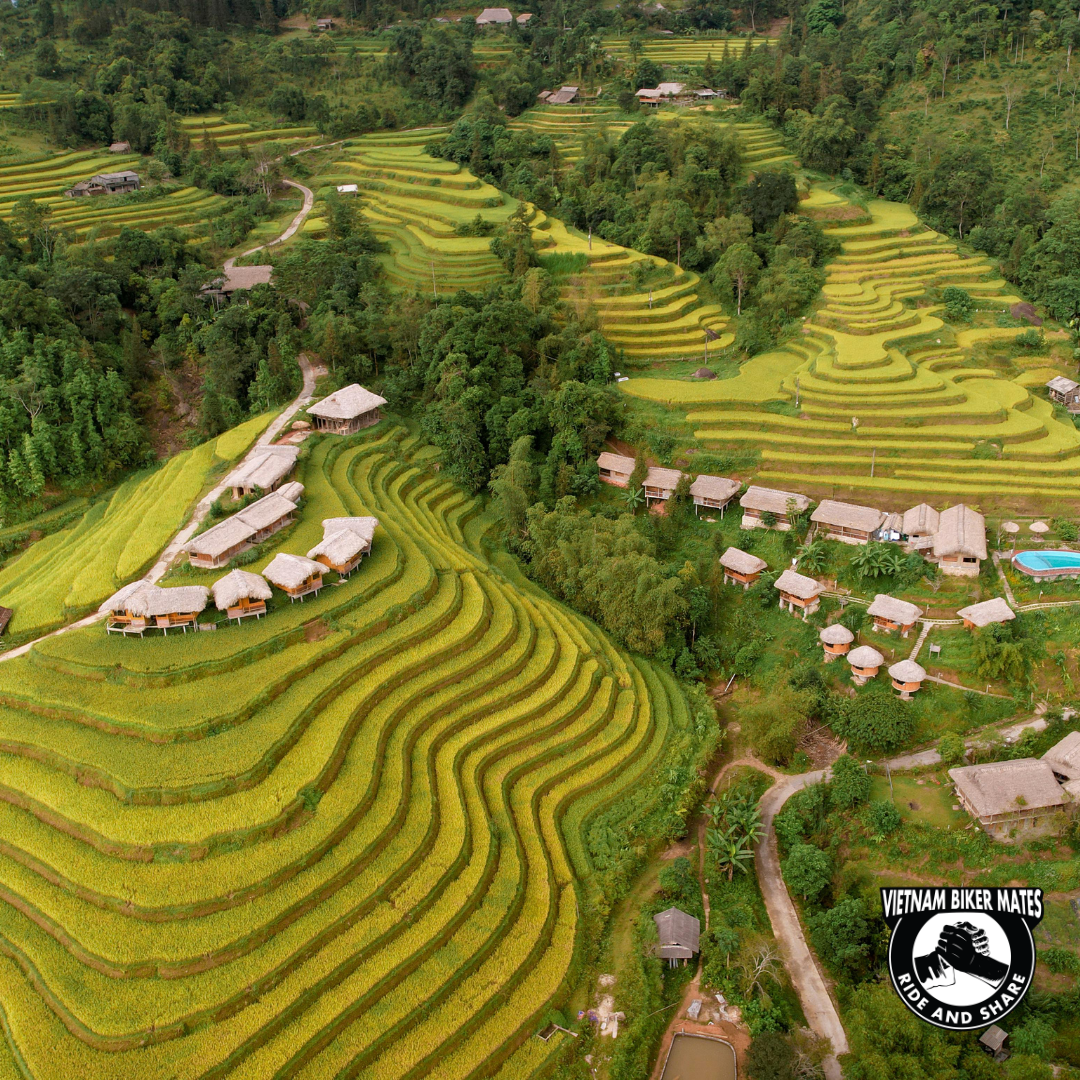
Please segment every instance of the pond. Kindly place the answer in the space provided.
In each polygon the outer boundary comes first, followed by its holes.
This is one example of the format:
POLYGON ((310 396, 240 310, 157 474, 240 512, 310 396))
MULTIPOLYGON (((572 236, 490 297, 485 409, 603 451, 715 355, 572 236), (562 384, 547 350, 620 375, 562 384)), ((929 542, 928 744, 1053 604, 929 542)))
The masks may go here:
POLYGON ((725 1041, 707 1036, 683 1033, 677 1033, 674 1037, 666 1061, 661 1080, 736 1080, 736 1062, 734 1048, 725 1041))

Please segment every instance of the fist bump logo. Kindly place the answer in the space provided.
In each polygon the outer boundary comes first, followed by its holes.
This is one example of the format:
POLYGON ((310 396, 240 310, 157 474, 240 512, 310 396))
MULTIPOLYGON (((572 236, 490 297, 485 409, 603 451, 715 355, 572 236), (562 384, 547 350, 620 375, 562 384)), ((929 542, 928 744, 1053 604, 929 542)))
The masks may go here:
POLYGON ((973 1030, 998 1022, 1018 1005, 1030 986, 1035 966, 1035 947, 1031 932, 1043 916, 1042 890, 1031 888, 929 888, 885 888, 881 890, 885 920, 890 928, 889 971, 894 988, 911 1011, 933 1025, 950 1030, 973 1030))

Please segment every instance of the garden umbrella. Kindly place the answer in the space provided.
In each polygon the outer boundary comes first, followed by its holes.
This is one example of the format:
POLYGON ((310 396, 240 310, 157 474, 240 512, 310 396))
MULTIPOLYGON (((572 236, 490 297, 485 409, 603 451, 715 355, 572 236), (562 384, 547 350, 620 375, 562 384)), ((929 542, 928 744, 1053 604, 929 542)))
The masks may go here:
POLYGON ((1020 530, 1020 526, 1016 523, 1012 521, 1004 521, 1000 527, 1002 531, 1013 536, 1013 550, 1015 550, 1015 536, 1020 530))
POLYGON ((1042 521, 1035 521, 1028 526, 1029 530, 1035 534, 1036 539, 1042 540, 1044 534, 1050 531, 1049 525, 1042 521))

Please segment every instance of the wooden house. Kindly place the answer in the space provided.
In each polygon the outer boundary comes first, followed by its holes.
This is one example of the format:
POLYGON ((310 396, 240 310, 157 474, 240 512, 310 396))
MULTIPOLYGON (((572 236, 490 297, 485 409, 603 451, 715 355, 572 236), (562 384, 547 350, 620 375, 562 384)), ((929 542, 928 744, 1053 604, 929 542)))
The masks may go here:
POLYGON ((849 652, 854 636, 851 630, 840 623, 832 623, 821 630, 819 636, 824 652, 824 661, 828 663, 849 652))
POLYGON ((690 488, 695 507, 695 513, 699 513, 701 508, 720 510, 721 517, 726 506, 737 493, 741 485, 738 480, 702 474, 695 478, 690 488))
POLYGON ((316 18, 316 31, 328 31, 334 28, 334 21, 332 17, 326 16, 316 18))
POLYGON ((877 594, 867 612, 874 620, 874 626, 877 631, 888 633, 899 630, 902 637, 906 637, 924 612, 915 605, 884 594, 877 594))
MULTIPOLYGON (((227 565, 230 560, 293 522, 297 504, 279 491, 272 492, 195 537, 183 546, 192 565, 200 568, 215 569, 227 565)), ((295 484, 302 494, 303 485, 295 484)))
POLYGON ((807 496, 782 490, 774 489, 751 485, 739 500, 743 512, 741 528, 767 527, 762 516, 769 513, 775 517, 776 523, 772 527, 785 532, 791 527, 788 517, 789 513, 802 513, 809 507, 810 501, 807 496))
POLYGON ((892 680, 892 687, 899 692, 902 699, 910 700, 913 694, 919 690, 927 673, 918 663, 910 659, 904 659, 888 667, 888 673, 892 680))
POLYGON ((336 391, 307 409, 308 415, 314 418, 316 430, 342 435, 350 435, 367 427, 377 424, 381 419, 380 407, 386 404, 386 399, 354 383, 336 391))
POLYGON ((940 519, 940 513, 933 507, 925 503, 921 503, 905 512, 902 518, 902 533, 913 546, 919 546, 919 541, 932 542, 932 537, 938 530, 940 519))
POLYGON ((597 461, 601 481, 624 488, 628 487, 631 476, 635 466, 635 459, 606 451, 599 454, 597 461))
POLYGON ((243 618, 254 617, 259 618, 266 613, 266 601, 272 598, 272 590, 263 577, 258 574, 239 569, 235 569, 212 584, 211 589, 216 608, 220 611, 225 611, 229 620, 236 619, 239 624, 243 618))
POLYGON ((656 925, 659 943, 658 954, 660 958, 669 960, 669 966, 675 966, 679 960, 683 960, 684 964, 699 952, 700 935, 700 922, 697 918, 686 913, 674 906, 653 916, 656 925))
POLYGON ((1010 1055, 1007 1045, 1008 1033, 995 1024, 988 1028, 979 1038, 979 1045, 999 1063, 1003 1063, 1010 1055))
POLYGON ((62 193, 69 198, 90 197, 111 194, 123 194, 138 190, 141 184, 139 174, 131 170, 124 170, 119 172, 99 173, 86 180, 77 183, 62 193))
POLYGON ((546 100, 548 105, 566 105, 574 103, 578 100, 579 88, 575 86, 563 86, 557 91, 552 92, 546 100))
POLYGON ((1060 782, 1067 785, 1080 781, 1080 731, 1074 731, 1067 734, 1053 746, 1043 754, 1041 760, 1049 764, 1060 782))
POLYGON ((8 607, 0 606, 0 635, 3 635, 14 613, 13 609, 8 607))
POLYGON ((968 606, 957 611, 957 615, 963 620, 963 624, 966 629, 982 628, 995 623, 1003 623, 1015 619, 1015 613, 1003 598, 997 597, 980 603, 968 606))
POLYGON ((267 581, 281 589, 294 601, 299 598, 302 602, 306 595, 315 594, 323 587, 322 576, 325 568, 323 564, 302 556, 282 552, 278 552, 264 570, 263 575, 267 581))
POLYGON ((851 669, 852 679, 857 685, 864 685, 869 681, 877 676, 880 668, 884 662, 884 657, 879 651, 868 645, 862 645, 852 650, 847 657, 851 669))
POLYGON ((279 446, 256 446, 227 478, 224 485, 233 488, 233 500, 239 500, 252 494, 273 492, 281 484, 293 469, 299 454, 298 446, 283 445, 279 446))
POLYGON ((1049 763, 1033 758, 1025 758, 949 769, 949 775, 954 783, 958 801, 992 838, 1003 841, 1028 838, 1052 830, 1068 802, 1068 795, 1055 778, 1054 771, 1049 763))
POLYGON ((140 580, 122 588, 101 606, 100 610, 108 614, 106 625, 107 632, 135 633, 141 636, 148 629, 160 629, 167 635, 168 629, 182 628, 186 633, 188 626, 195 626, 198 614, 206 607, 209 591, 205 586, 187 586, 164 588, 140 580))
POLYGON ((745 590, 757 581, 761 574, 767 567, 767 562, 751 554, 734 547, 728 547, 722 555, 719 561, 723 571, 725 584, 729 582, 740 583, 745 590))
POLYGON ((506 8, 485 8, 476 16, 475 23, 478 26, 501 25, 507 25, 513 22, 513 16, 510 10, 506 8))
POLYGON ((816 532, 823 532, 830 538, 853 544, 865 544, 878 532, 886 517, 885 512, 868 507, 825 499, 815 509, 809 518, 817 527, 816 532))
POLYGON ((650 466, 643 484, 647 505, 650 500, 659 501, 667 501, 674 492, 683 474, 677 470, 650 466))
POLYGON ((793 615, 797 609, 801 612, 803 619, 817 611, 820 605, 820 596, 826 586, 813 579, 798 573, 791 569, 787 569, 776 579, 775 586, 779 593, 779 605, 781 609, 787 608, 793 615))
POLYGON ((1057 376, 1045 384, 1051 400, 1065 406, 1071 411, 1080 411, 1080 383, 1063 376, 1057 376))
POLYGON ((982 514, 960 503, 941 512, 938 530, 934 534, 930 557, 944 573, 953 576, 978 577, 982 560, 987 558, 985 519, 982 514))
POLYGON ((324 533, 323 541, 307 552, 307 557, 338 573, 342 577, 348 576, 366 554, 370 554, 374 535, 378 522, 375 517, 347 517, 326 519, 322 522, 324 533))

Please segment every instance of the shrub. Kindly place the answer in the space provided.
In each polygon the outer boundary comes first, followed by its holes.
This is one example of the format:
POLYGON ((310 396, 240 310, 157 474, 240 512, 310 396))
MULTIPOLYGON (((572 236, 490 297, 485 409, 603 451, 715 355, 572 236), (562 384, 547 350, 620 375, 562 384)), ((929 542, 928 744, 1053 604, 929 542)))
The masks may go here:
POLYGON ((942 292, 942 298, 945 304, 947 314, 952 321, 970 321, 975 311, 975 306, 972 297, 964 290, 955 286, 947 286, 942 292))
POLYGON ((832 778, 830 784, 830 794, 833 802, 839 809, 850 809, 867 801, 871 790, 871 780, 865 769, 850 754, 844 754, 832 765, 832 778))
POLYGON ((1014 340, 1014 344, 1018 347, 1025 349, 1032 350, 1038 349, 1043 346, 1045 339, 1041 332, 1031 328, 1017 335, 1014 340))
POLYGON ((788 1040, 783 1034, 776 1032, 764 1032, 753 1039, 747 1055, 746 1063, 748 1073, 752 1080, 792 1080, 795 1056, 794 1051, 788 1040))
POLYGON ((915 719, 909 705, 894 697, 886 687, 872 686, 858 695, 854 700, 840 698, 834 699, 832 727, 842 737, 848 739, 859 749, 875 753, 885 753, 894 750, 909 739, 914 729, 915 719))
POLYGON ((869 804, 868 813, 870 825, 876 835, 881 836, 889 836, 900 828, 902 821, 900 813, 892 802, 881 800, 875 800, 869 804))
POLYGON ((800 843, 794 846, 782 865, 783 876, 789 887, 805 899, 811 899, 817 897, 830 881, 832 874, 832 866, 828 854, 812 844, 800 843))
POLYGON ((1059 947, 1050 947, 1040 952, 1040 957, 1053 974, 1064 974, 1080 976, 1080 955, 1070 949, 1059 947))
POLYGON ((1062 541, 1071 543, 1080 539, 1080 531, 1075 523, 1067 519, 1055 518, 1053 522, 1055 530, 1062 541))
POLYGON ((959 765, 965 760, 965 745, 962 737, 953 732, 946 732, 939 740, 938 749, 942 762, 946 765, 951 767, 959 765))

